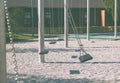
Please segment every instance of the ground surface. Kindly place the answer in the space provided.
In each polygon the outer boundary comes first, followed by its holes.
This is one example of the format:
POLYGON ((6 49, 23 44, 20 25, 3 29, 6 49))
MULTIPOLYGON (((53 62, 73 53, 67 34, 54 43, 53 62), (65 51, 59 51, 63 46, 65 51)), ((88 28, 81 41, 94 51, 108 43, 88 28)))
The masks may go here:
MULTIPOLYGON (((15 44, 16 52, 17 57, 16 57, 18 64, 19 70, 19 77, 24 79, 27 81, 24 83, 120 83, 120 40, 112 41, 102 40, 97 40, 87 41, 83 39, 82 42, 84 44, 84 48, 88 54, 89 53, 93 58, 93 59, 89 61, 84 63, 80 63, 79 59, 79 52, 74 51, 77 49, 78 49, 78 45, 76 41, 74 40, 70 40, 69 43, 69 47, 67 48, 64 47, 64 41, 60 41, 55 44, 49 44, 49 40, 46 40, 45 43, 45 47, 48 51, 49 49, 49 53, 44 55, 45 57, 45 62, 43 63, 41 63, 40 55, 38 53, 38 42, 37 40, 33 40, 33 41, 19 43, 19 42, 15 44), (80 74, 76 73, 77 74, 70 74, 70 70, 76 70, 80 71, 80 74), (70 58, 74 55, 78 57, 76 58, 70 58)), ((8 43, 7 46, 7 69, 8 77, 7 75, 8 83, 14 83, 13 79, 14 75, 14 67, 12 55, 11 51, 11 47, 8 43)))

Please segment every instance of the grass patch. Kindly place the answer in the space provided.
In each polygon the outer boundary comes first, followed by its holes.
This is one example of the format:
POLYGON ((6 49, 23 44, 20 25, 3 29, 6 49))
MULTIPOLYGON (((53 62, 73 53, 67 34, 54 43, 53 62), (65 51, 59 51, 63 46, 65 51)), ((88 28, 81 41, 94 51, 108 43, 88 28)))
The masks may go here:
MULTIPOLYGON (((27 35, 21 34, 13 34, 13 38, 14 42, 20 42, 29 40, 39 37, 37 36, 27 35)), ((8 33, 6 35, 6 42, 9 42, 10 40, 8 33)))

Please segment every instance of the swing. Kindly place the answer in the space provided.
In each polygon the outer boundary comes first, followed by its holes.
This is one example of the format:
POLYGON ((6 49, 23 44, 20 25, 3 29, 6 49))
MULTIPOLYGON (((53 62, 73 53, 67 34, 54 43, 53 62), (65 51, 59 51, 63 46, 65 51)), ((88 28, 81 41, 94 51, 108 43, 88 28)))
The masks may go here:
POLYGON ((62 32, 62 28, 61 30, 62 26, 62 10, 61 6, 62 8, 62 3, 60 2, 61 3, 57 3, 59 4, 58 11, 58 20, 57 24, 58 22, 59 35, 58 34, 59 38, 58 37, 57 41, 63 41, 63 38, 61 38, 62 34, 61 36, 62 32))
POLYGON ((9 21, 5 21, 7 22, 8 36, 9 34, 10 43, 12 46, 12 53, 13 61, 15 68, 14 66, 15 77, 16 82, 18 80, 17 75, 18 77, 18 67, 16 57, 15 48, 13 40, 13 36, 11 27, 9 17, 9 15, 7 6, 7 2, 8 1, 4 0, 4 4, 5 14, 6 20, 9 20, 9 21))
POLYGON ((83 45, 81 41, 76 27, 74 19, 71 12, 71 9, 68 9, 68 14, 70 18, 68 21, 69 21, 72 27, 74 33, 76 37, 76 39, 78 43, 80 50, 79 48, 80 55, 79 59, 81 63, 85 62, 94 58, 89 54, 87 53, 86 52, 83 47, 83 45))
MULTIPOLYGON (((10 38, 10 42, 11 42, 13 48, 13 52, 14 62, 15 68, 14 69, 16 78, 14 79, 18 82, 16 83, 20 82, 18 83, 23 82, 25 81, 24 78, 20 78, 17 76, 19 76, 17 63, 15 51, 15 47, 14 46, 12 33, 11 29, 11 25, 9 24, 9 20, 7 23, 9 27, 10 26, 8 29, 10 38)), ((76 40, 77 39, 79 46, 81 46, 81 42, 79 38, 77 36, 76 40)), ((69 21, 73 24, 71 25, 74 25, 75 24, 73 18, 69 21), (72 21, 71 22, 71 20, 72 20, 72 21)), ((77 34, 77 32, 76 28, 73 27, 73 29, 77 34)), ((8 17, 9 15, 8 16, 6 12, 7 18, 7 20, 10 18, 8 17)), ((7 10, 7 9, 6 8, 6 10, 7 10)), ((86 61, 87 61, 87 60, 86 59, 86 61)))
POLYGON ((56 42, 57 41, 53 40, 48 43, 50 44, 55 44, 56 42))
POLYGON ((9 83, 36 83, 36 80, 34 79, 28 79, 28 77, 26 76, 20 76, 18 70, 18 63, 16 57, 15 47, 13 39, 13 35, 12 28, 10 22, 11 21, 9 17, 8 9, 7 4, 7 0, 4 0, 4 5, 5 13, 5 17, 7 21, 6 21, 8 33, 10 42, 8 43, 10 43, 12 47, 10 48, 12 48, 11 53, 12 51, 12 55, 14 67, 13 70, 14 68, 15 77, 14 75, 11 79, 13 80, 9 80, 9 83))
MULTIPOLYGON (((51 29, 52 26, 53 28, 52 30, 50 29, 50 32, 53 34, 53 37, 54 37, 54 16, 53 13, 54 15, 53 4, 53 0, 51 1, 49 0, 49 5, 50 5, 49 11, 51 15, 50 23, 50 27, 51 29), (52 8, 52 10, 50 10, 50 8, 52 8), (52 5, 52 6, 51 6, 51 5, 52 5)), ((55 44, 56 43, 55 39, 53 38, 52 41, 49 42, 49 44, 55 44)))
POLYGON ((87 53, 79 57, 80 62, 82 62, 82 63, 89 60, 93 59, 93 57, 89 54, 87 53))
MULTIPOLYGON (((84 26, 84 15, 83 17, 84 13, 84 10, 80 8, 79 9, 79 15, 81 15, 81 18, 79 17, 80 18, 79 23, 79 27, 81 27, 80 32, 77 33, 83 33, 83 29, 82 29, 84 26), (81 20, 81 21, 80 22, 80 20, 81 20)), ((83 6, 84 2, 82 0, 80 5, 83 6)), ((76 49, 75 52, 80 52, 80 49, 76 49)), ((82 42, 79 46, 83 46, 82 42)), ((77 31, 78 31, 78 30, 77 29, 77 31)))
POLYGON ((78 70, 70 70, 70 74, 80 74, 80 71, 78 70))

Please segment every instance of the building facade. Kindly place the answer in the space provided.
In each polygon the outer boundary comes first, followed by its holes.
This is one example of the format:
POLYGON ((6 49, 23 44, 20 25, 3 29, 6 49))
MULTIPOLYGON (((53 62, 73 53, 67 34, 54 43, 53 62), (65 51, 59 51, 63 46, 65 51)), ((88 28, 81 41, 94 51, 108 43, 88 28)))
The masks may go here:
MULTIPOLYGON (((37 30, 38 21, 37 8, 37 0, 8 0, 8 4, 10 13, 11 13, 11 17, 13 24, 13 26, 26 27, 31 27, 32 21, 30 20, 34 19, 34 28, 35 26, 37 30), (32 12, 34 16, 33 18, 32 16, 32 12), (33 12, 31 11, 32 9, 33 7, 33 12), (14 25, 15 24, 17 25, 14 25)), ((64 25, 64 0, 44 0, 44 12, 45 26, 46 30, 50 32, 50 26, 53 29, 57 27, 63 27, 64 25)), ((71 13, 75 22, 76 27, 85 27, 87 23, 87 0, 69 0, 68 6, 71 13)), ((106 8, 102 0, 90 0, 90 26, 101 26, 101 10, 105 10, 106 8)), ((113 21, 112 16, 108 13, 106 11, 106 26, 109 25, 113 26, 113 21)), ((70 16, 69 18, 71 18, 70 16)))

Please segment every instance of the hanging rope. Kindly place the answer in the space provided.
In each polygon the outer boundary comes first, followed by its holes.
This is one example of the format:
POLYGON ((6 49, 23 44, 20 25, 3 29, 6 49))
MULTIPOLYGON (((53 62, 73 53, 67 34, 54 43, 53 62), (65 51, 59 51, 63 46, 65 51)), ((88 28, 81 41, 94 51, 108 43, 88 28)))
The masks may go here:
POLYGON ((50 26, 51 30, 50 31, 52 35, 52 41, 48 44, 55 44, 56 42, 54 38, 55 34, 55 32, 54 28, 55 30, 54 25, 54 7, 53 0, 50 1, 50 0, 49 1, 50 8, 49 9, 51 15, 50 26), (50 9, 51 9, 51 10, 50 11, 50 9))
POLYGON ((63 22, 62 24, 63 20, 63 13, 62 4, 63 4, 65 3, 61 3, 61 12, 60 10, 61 14, 61 15, 60 19, 61 23, 60 27, 62 28, 61 31, 62 34, 63 32, 63 22))
POLYGON ((78 43, 80 50, 84 51, 86 53, 83 48, 83 45, 79 36, 79 34, 76 27, 73 17, 71 14, 71 11, 69 9, 69 15, 71 19, 69 21, 72 27, 74 34, 75 32, 76 39, 78 43))
MULTIPOLYGON (((57 21, 58 25, 57 23, 58 27, 58 31, 60 31, 60 19, 59 21, 60 18, 60 8, 61 4, 58 0, 58 9, 57 7, 58 11, 58 15, 56 16, 58 16, 57 20, 59 20, 57 21)), ((59 32, 58 34, 60 34, 59 32)))
POLYGON ((83 6, 84 8, 84 2, 85 1, 81 0, 80 4, 81 8, 80 7, 78 12, 79 14, 79 30, 80 32, 78 33, 83 33, 84 23, 84 16, 82 15, 86 15, 83 13, 85 12, 83 6))
POLYGON ((51 1, 51 5, 52 11, 51 9, 52 17, 52 29, 53 33, 52 31, 53 37, 55 34, 54 31, 55 33, 54 26, 54 21, 55 23, 54 18, 54 3, 53 5, 54 1, 53 0, 51 1))
MULTIPOLYGON (((79 45, 81 44, 81 40, 80 40, 78 32, 76 26, 73 16, 71 12, 71 9, 70 8, 68 9, 69 21, 72 27, 74 33, 75 33, 77 41, 79 45)), ((70 4, 70 7, 72 7, 72 4, 70 4)), ((71 3, 71 2, 70 1, 70 3, 71 3)))
POLYGON ((49 0, 48 4, 49 2, 49 8, 48 9, 50 17, 49 23, 50 23, 49 27, 50 25, 49 29, 50 33, 49 34, 53 33, 52 32, 51 28, 50 30, 52 24, 51 17, 52 17, 52 13, 50 9, 51 7, 51 1, 49 0))
MULTIPOLYGON (((81 11, 81 24, 80 22, 81 26, 81 30, 83 29, 84 25, 84 15, 83 17, 84 13, 84 9, 82 7, 84 4, 82 0, 81 2, 81 6, 80 11, 81 9, 80 13, 81 11)), ((82 32, 84 31, 80 31, 82 32)))
POLYGON ((59 2, 58 0, 58 20, 57 18, 58 22, 57 20, 58 24, 58 30, 59 34, 58 32, 60 38, 57 40, 64 40, 61 38, 62 30, 62 7, 61 9, 62 5, 61 1, 59 2))
MULTIPOLYGON (((72 27, 74 33, 76 37, 76 39, 78 43, 80 50, 80 57, 79 58, 81 62, 84 62, 92 59, 92 56, 85 51, 83 45, 79 36, 78 31, 76 27, 76 26, 73 16, 71 12, 71 9, 69 7, 68 12, 68 16, 71 18, 67 21, 69 21, 72 27)), ((72 5, 71 7, 73 7, 72 5)))
POLYGON ((97 12, 96 9, 98 8, 94 8, 94 26, 97 26, 97 12))

